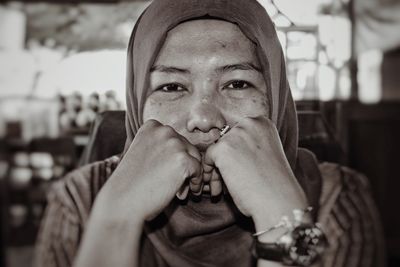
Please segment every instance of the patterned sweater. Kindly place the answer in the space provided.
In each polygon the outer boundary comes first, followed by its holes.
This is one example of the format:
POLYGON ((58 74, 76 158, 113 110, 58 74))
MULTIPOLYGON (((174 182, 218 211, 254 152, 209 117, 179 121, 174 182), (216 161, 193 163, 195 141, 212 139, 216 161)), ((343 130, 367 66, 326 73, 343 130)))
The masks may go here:
MULTIPOLYGON (((362 175, 348 168, 330 163, 321 163, 319 166, 323 179, 318 220, 324 227, 325 233, 328 239, 329 246, 322 260, 314 266, 329 267, 380 267, 385 266, 385 254, 382 230, 378 212, 372 197, 367 179, 362 175)), ((34 265, 44 267, 63 267, 72 265, 94 201, 98 192, 117 166, 120 159, 115 156, 108 159, 85 166, 69 174, 55 185, 48 197, 48 203, 37 241, 34 265)))

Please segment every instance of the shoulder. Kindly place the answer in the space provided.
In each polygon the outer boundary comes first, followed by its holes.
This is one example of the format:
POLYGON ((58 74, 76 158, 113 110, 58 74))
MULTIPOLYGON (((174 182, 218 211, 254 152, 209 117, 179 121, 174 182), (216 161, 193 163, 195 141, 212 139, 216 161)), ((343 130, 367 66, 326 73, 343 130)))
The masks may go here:
MULTIPOLYGON (((320 201, 320 219, 327 218, 328 214, 332 214, 334 208, 337 211, 342 210, 354 204, 353 202, 360 202, 360 201, 373 203, 370 187, 367 177, 361 173, 347 167, 334 163, 324 162, 318 165, 321 173, 322 181, 322 187, 320 201), (337 209, 340 205, 341 209, 337 209)), ((364 203, 362 206, 366 206, 364 203)), ((358 206, 360 203, 357 203, 358 206)))
POLYGON ((361 227, 364 233, 364 237, 374 232, 377 233, 381 227, 379 211, 376 206, 368 180, 365 175, 346 167, 330 163, 322 163, 320 167, 323 181, 318 220, 322 223, 334 228, 337 235, 349 231, 353 231, 357 228, 361 227), (366 230, 369 229, 370 233, 366 230))
POLYGON ((111 158, 84 166, 69 173, 64 177, 53 185, 48 196, 48 202, 44 216, 42 220, 37 239, 36 244, 33 266, 69 266, 74 258, 91 209, 92 205, 97 194, 117 166, 119 161, 119 157, 111 157, 111 158))
POLYGON ((322 206, 331 200, 334 200, 341 193, 352 193, 350 192, 359 193, 369 193, 370 189, 369 182, 366 176, 359 172, 345 166, 334 163, 324 162, 319 164, 319 169, 321 173, 322 181, 322 193, 320 199, 320 203, 322 206))
POLYGON ((327 266, 383 266, 384 258, 384 246, 382 228, 379 213, 373 198, 368 180, 365 175, 349 168, 337 164, 329 163, 321 163, 319 167, 322 177, 322 193, 320 199, 320 206, 318 220, 323 227, 330 245, 326 256, 324 260, 327 266))
POLYGON ((48 204, 51 205, 57 203, 67 209, 72 211, 79 216, 82 221, 86 221, 92 205, 98 193, 104 184, 114 171, 119 162, 119 157, 114 156, 105 160, 96 162, 86 165, 71 172, 53 185, 48 196, 48 204))

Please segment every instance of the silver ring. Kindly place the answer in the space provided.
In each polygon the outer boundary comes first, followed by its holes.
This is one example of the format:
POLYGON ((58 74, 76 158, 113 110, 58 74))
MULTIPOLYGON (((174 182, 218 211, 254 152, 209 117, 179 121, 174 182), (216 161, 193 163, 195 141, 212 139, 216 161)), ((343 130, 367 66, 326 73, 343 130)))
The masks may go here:
POLYGON ((220 133, 220 137, 222 137, 224 135, 231 129, 229 125, 225 125, 221 128, 220 133))

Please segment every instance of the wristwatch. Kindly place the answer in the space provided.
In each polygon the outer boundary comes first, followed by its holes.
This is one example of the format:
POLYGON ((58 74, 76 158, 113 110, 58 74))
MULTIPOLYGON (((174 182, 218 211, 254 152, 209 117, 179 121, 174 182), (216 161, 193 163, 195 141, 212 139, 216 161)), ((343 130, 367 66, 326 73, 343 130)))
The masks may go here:
POLYGON ((274 242, 268 243, 260 242, 256 238, 253 249, 253 254, 255 257, 273 261, 277 261, 289 266, 309 266, 319 258, 320 258, 328 244, 325 236, 319 224, 301 224, 288 231, 274 242))

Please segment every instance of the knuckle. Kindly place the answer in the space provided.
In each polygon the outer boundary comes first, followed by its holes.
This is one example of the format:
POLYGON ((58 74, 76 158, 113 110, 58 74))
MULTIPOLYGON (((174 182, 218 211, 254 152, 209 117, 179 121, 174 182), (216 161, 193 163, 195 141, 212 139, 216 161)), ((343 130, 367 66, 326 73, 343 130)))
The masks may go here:
POLYGON ((166 145, 171 148, 173 148, 179 151, 182 150, 183 146, 182 141, 177 138, 170 138, 166 141, 166 145))
POLYGON ((166 125, 162 126, 159 130, 160 134, 165 137, 170 137, 176 135, 175 131, 171 126, 166 125))
POLYGON ((219 181, 221 180, 220 176, 216 173, 212 173, 214 174, 212 175, 210 181, 214 182, 219 181))
POLYGON ((161 123, 155 120, 151 119, 152 120, 147 120, 139 129, 138 133, 136 134, 140 134, 142 135, 146 133, 153 132, 154 130, 155 129, 161 125, 161 123))
POLYGON ((210 183, 215 185, 216 183, 221 182, 221 179, 217 176, 212 176, 210 180, 210 183))
POLYGON ((203 182, 203 180, 198 178, 192 178, 190 181, 191 184, 196 185, 201 185, 203 182))
POLYGON ((143 126, 150 128, 152 128, 160 126, 161 124, 160 122, 154 119, 150 119, 146 121, 143 126))

